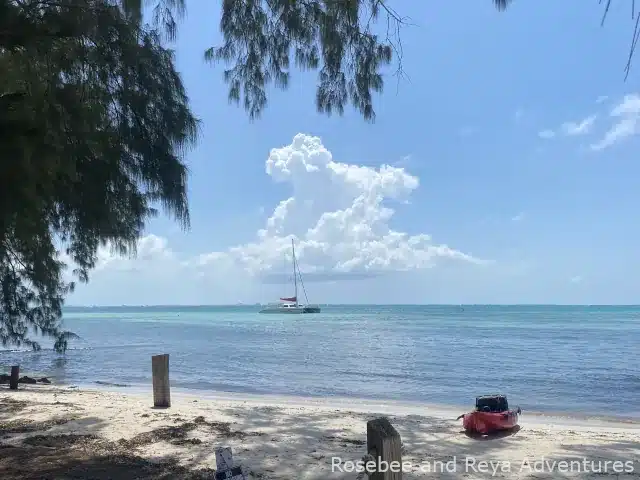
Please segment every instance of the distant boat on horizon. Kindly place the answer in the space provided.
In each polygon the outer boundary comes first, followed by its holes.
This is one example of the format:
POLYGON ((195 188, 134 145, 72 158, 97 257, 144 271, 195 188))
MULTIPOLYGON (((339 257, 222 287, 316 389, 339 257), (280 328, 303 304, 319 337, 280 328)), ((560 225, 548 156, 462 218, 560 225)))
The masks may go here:
POLYGON ((291 241, 292 246, 294 289, 294 297, 280 297, 281 303, 267 305, 264 309, 260 310, 259 313, 268 314, 272 313, 293 314, 321 313, 320 305, 309 305, 301 274, 297 266, 295 254, 295 248, 293 238, 291 241), (297 279, 300 275, 300 281, 307 304, 300 304, 298 301, 298 286, 297 279))

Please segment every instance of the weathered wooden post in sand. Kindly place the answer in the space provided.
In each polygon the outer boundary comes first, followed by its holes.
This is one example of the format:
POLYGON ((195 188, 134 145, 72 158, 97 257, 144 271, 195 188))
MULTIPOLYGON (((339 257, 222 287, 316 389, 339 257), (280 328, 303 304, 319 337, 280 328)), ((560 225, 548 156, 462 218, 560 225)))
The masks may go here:
POLYGON ((153 388, 154 406, 161 408, 170 408, 170 394, 169 371, 169 354, 163 354, 152 356, 152 366, 153 388))
POLYGON ((12 366, 11 369, 10 379, 9 384, 9 388, 12 390, 17 390, 18 388, 19 376, 19 366, 12 366))
POLYGON ((367 450, 369 455, 375 463, 377 470, 368 474, 369 480, 402 480, 402 455, 401 450, 402 442, 399 434, 386 417, 367 421, 367 450))

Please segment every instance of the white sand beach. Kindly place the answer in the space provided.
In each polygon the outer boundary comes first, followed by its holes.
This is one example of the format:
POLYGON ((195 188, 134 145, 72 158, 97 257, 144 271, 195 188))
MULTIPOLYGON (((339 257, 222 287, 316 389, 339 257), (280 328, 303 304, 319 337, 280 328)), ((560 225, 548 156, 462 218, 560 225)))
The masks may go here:
POLYGON ((640 422, 551 417, 522 412, 519 431, 506 436, 482 440, 470 438, 462 432, 461 421, 454 420, 462 411, 393 402, 385 402, 222 395, 206 397, 172 391, 172 406, 167 409, 154 409, 151 392, 133 393, 21 384, 19 391, 0 390, 0 476, 3 480, 33 478, 133 478, 213 478, 215 471, 215 447, 226 446, 232 447, 235 463, 243 466, 249 479, 323 480, 357 479, 358 473, 332 470, 332 463, 360 460, 366 452, 366 421, 386 415, 400 434, 403 442, 404 479, 565 478, 640 478, 640 422))

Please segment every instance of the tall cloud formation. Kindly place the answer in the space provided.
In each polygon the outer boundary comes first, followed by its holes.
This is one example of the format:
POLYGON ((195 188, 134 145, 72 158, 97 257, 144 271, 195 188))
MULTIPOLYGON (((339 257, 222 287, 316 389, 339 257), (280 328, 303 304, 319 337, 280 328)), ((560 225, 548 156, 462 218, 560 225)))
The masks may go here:
POLYGON ((302 271, 322 276, 330 272, 336 275, 345 274, 377 273, 425 268, 432 267, 439 258, 474 263, 482 263, 478 259, 444 245, 432 244, 429 234, 411 235, 390 229, 389 222, 395 212, 385 204, 389 201, 404 202, 419 185, 418 178, 407 173, 401 168, 384 165, 378 169, 334 161, 331 153, 322 143, 320 138, 304 134, 297 134, 290 145, 272 149, 266 163, 266 173, 276 181, 288 183, 292 188, 292 195, 278 204, 268 219, 264 228, 258 231, 256 241, 232 248, 228 252, 203 255, 197 260, 200 266, 213 262, 231 261, 253 275, 263 275, 282 270, 284 256, 291 250, 291 239, 295 239, 297 256, 302 271))
POLYGON ((390 228, 389 223, 395 212, 387 203, 405 203, 419 184, 419 180, 401 168, 384 165, 378 169, 335 161, 319 137, 297 133, 290 145, 272 149, 265 163, 266 173, 275 181, 291 185, 291 196, 279 202, 253 241, 232 247, 225 251, 193 255, 186 255, 173 252, 165 239, 154 234, 139 239, 137 257, 133 259, 117 257, 105 248, 99 252, 98 271, 134 271, 155 277, 161 273, 168 275, 192 273, 202 278, 237 276, 239 272, 268 282, 275 275, 287 274, 285 260, 291 256, 291 239, 295 242, 297 261, 307 281, 343 278, 355 279, 389 272, 429 268, 444 260, 481 265, 481 260, 443 244, 434 244, 428 234, 410 235, 390 228))

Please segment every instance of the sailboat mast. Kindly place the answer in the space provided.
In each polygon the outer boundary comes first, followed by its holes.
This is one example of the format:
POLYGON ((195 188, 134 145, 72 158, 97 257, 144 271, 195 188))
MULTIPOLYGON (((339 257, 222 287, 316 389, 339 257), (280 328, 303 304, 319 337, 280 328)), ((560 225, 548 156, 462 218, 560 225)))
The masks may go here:
POLYGON ((293 238, 291 240, 292 245, 293 261, 293 271, 295 295, 295 302, 296 308, 298 305, 298 301, 297 297, 298 295, 297 284, 296 265, 295 248, 293 238))

